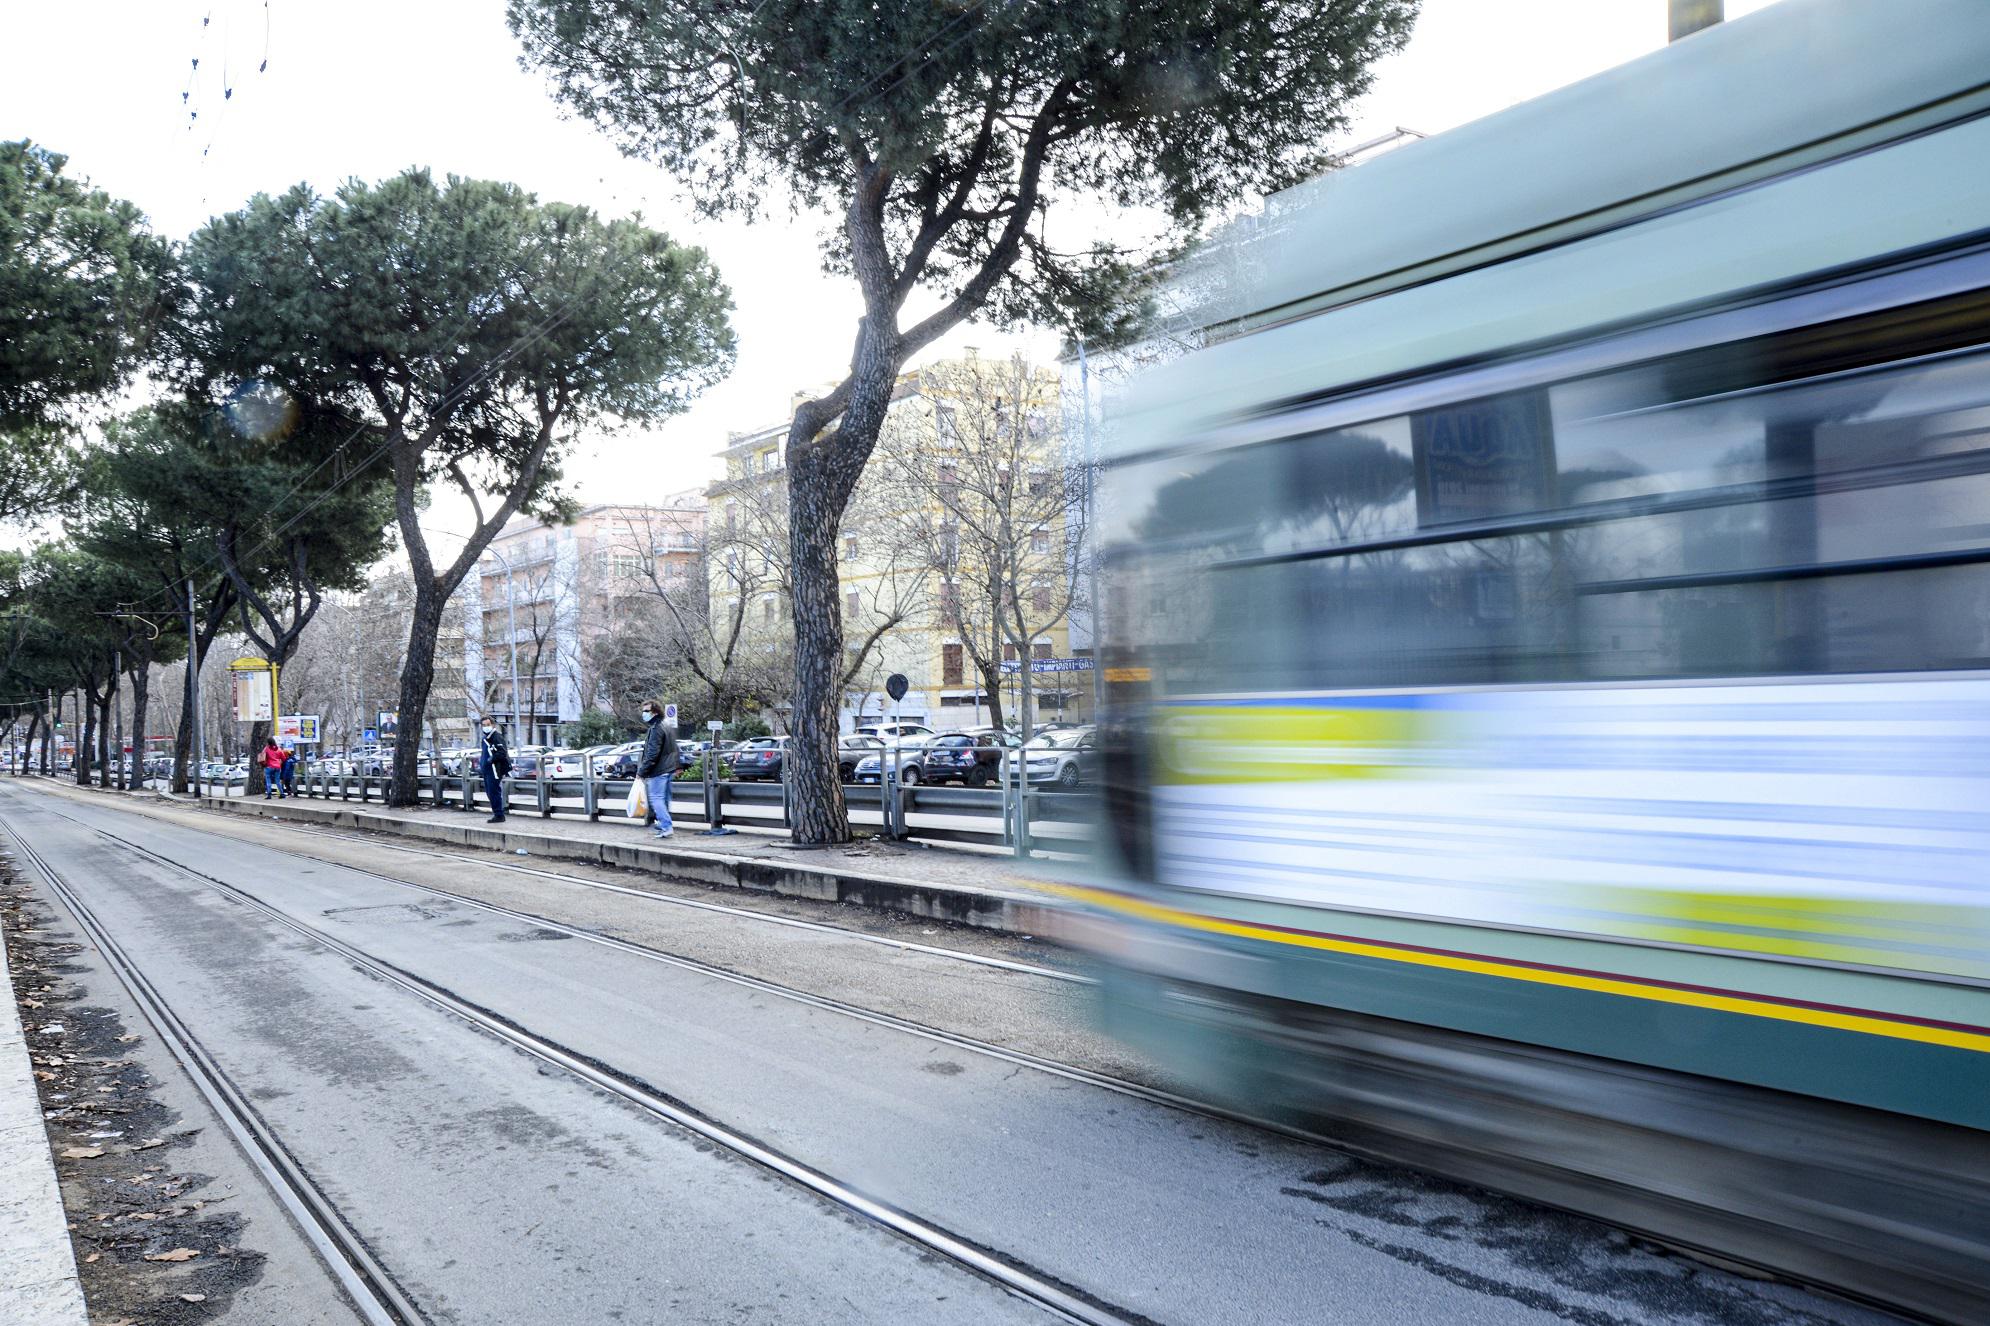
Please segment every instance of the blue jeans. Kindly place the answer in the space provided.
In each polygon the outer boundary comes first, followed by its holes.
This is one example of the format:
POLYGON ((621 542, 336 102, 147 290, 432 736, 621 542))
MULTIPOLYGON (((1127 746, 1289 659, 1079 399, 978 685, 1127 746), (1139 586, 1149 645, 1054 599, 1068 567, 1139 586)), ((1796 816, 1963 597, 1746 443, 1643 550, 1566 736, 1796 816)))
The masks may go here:
POLYGON ((506 814, 502 785, 490 765, 486 764, 480 769, 484 793, 494 816, 501 818, 506 814))
POLYGON ((669 795, 672 778, 670 772, 649 777, 644 780, 650 811, 656 822, 656 836, 661 836, 672 831, 673 827, 669 805, 669 795))
POLYGON ((280 768, 265 767, 265 794, 266 798, 273 793, 281 789, 281 772, 280 768))

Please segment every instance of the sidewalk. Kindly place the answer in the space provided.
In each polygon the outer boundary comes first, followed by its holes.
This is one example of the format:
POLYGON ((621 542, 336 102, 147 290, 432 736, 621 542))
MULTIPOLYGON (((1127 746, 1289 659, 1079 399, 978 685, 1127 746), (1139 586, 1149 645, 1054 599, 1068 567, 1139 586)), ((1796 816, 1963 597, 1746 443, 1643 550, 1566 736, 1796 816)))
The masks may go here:
MULTIPOLYGON (((87 1316, 32 1068, 27 1042, 10 979, 0 993, 0 1323, 35 1323, 39 1326, 84 1326, 87 1316)), ((7 962, 4 927, 0 927, 0 970, 7 962)))
POLYGON ((783 836, 749 830, 717 837, 686 827, 664 842, 617 815, 594 822, 519 814, 500 825, 488 824, 481 813, 427 807, 404 809, 306 798, 266 801, 259 797, 209 795, 201 801, 221 811, 394 834, 439 843, 632 868, 704 884, 805 899, 878 907, 993 931, 1040 936, 1058 934, 1063 909, 1048 866, 1038 861, 1035 874, 1020 873, 1011 857, 928 845, 870 842, 798 850, 783 836))

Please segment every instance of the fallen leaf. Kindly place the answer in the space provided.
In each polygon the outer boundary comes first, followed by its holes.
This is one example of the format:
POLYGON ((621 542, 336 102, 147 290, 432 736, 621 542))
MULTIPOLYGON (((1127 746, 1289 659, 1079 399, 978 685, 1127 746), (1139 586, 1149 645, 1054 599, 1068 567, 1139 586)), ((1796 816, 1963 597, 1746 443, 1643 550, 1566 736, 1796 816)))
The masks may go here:
POLYGON ((37 1000, 24 998, 21 1001, 22 1006, 29 1008, 40 1008, 44 1006, 43 1002, 37 1000))
POLYGON ((93 1263, 99 1260, 102 1255, 99 1253, 91 1253, 84 1258, 85 1263, 93 1263))
POLYGON ((164 1253, 144 1255, 143 1260, 157 1262, 184 1262, 195 1258, 200 1255, 198 1250, 186 1248, 177 1248, 164 1253))
POLYGON ((128 1150, 135 1152, 150 1149, 164 1145, 163 1139, 157 1138, 151 1138, 132 1145, 128 1150))
POLYGON ((139 1035, 128 1033, 121 1035, 117 1038, 118 1042, 127 1044, 134 1042, 139 1039, 139 1035))
POLYGON ((144 1213, 133 1213, 127 1218, 140 1221, 151 1221, 160 1218, 158 1215, 151 1213, 144 1213))
POLYGON ((179 1294, 180 1299, 185 1302, 194 1303, 205 1302, 206 1295, 198 1293, 179 1294))
POLYGON ((65 1149, 60 1154, 61 1158, 78 1159, 101 1157, 104 1153, 104 1148, 92 1146, 86 1147, 74 1146, 65 1149))

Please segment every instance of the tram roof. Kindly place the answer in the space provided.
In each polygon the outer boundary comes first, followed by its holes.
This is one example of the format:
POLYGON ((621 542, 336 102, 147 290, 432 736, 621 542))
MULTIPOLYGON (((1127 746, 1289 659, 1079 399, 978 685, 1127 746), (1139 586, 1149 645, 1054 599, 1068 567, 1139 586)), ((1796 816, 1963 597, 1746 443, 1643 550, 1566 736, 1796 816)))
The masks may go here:
MULTIPOLYGON (((1215 290, 1201 319, 1215 345, 1134 388, 1133 413, 1163 412, 1168 435, 1287 392, 1305 371, 1312 391, 1520 345, 1531 331, 1554 336, 1655 310, 1665 274, 1713 263, 1670 217, 1670 258, 1636 255, 1646 288, 1615 301, 1598 293, 1549 317, 1482 317, 1470 337, 1449 334, 1435 289, 1454 299, 1526 304, 1542 273, 1538 259, 1559 246, 1578 251, 1610 246, 1637 221, 1961 118, 1990 102, 1990 0, 1785 0, 1580 82, 1287 191, 1273 199, 1242 263, 1200 269, 1215 290)), ((1802 228, 1786 204, 1776 215, 1730 208, 1726 229, 1753 227, 1751 252, 1786 248, 1785 267, 1812 258, 1822 267, 1854 241, 1848 235, 1804 253, 1802 228)), ((1739 248, 1720 279, 1742 269, 1739 248)))
POLYGON ((1889 137, 1885 122, 1990 82, 1990 3, 1978 0, 1786 0, 1756 13, 1724 23, 1577 83, 1282 192, 1270 210, 1292 221, 1271 220, 1280 262, 1222 313, 1247 319, 1307 313, 1501 255, 1487 246, 1528 246, 1611 225, 1746 181, 1752 170, 1788 169, 1788 158, 1812 146, 1836 155, 1845 137, 1867 129, 1889 137))

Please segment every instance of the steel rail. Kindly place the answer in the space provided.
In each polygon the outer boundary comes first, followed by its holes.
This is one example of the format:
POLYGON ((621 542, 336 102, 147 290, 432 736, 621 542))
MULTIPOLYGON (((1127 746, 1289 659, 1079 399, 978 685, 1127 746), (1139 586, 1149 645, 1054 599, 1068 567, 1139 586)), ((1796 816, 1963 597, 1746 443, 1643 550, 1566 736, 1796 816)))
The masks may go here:
MULTIPOLYGON (((1119 1308, 857 1189, 818 1168, 756 1140, 636 1080, 624 1076, 421 977, 298 920, 246 890, 61 811, 50 811, 149 861, 202 882, 252 910, 484 1032, 650 1114, 721 1147, 974 1272, 1019 1297, 1080 1326, 1153 1326, 1149 1318, 1119 1308)), ((547 925, 590 940, 809 1003, 818 998, 717 968, 450 893, 352 867, 341 868, 538 925, 547 925)), ((870 1020, 887 1024, 889 1015, 865 1013, 870 1020)), ((1079 1076, 1084 1070, 1061 1069, 1064 1076, 1079 1076)), ((948 1034, 922 1029, 938 1039, 948 1034)), ((847 1005, 837 1011, 863 1012, 847 1005)))
POLYGON ((161 1043, 185 1069, 239 1148, 371 1326, 422 1326, 429 1320, 411 1300, 261 1116, 70 885, 5 816, 0 816, 0 826, 72 915, 151 1024, 161 1043))

